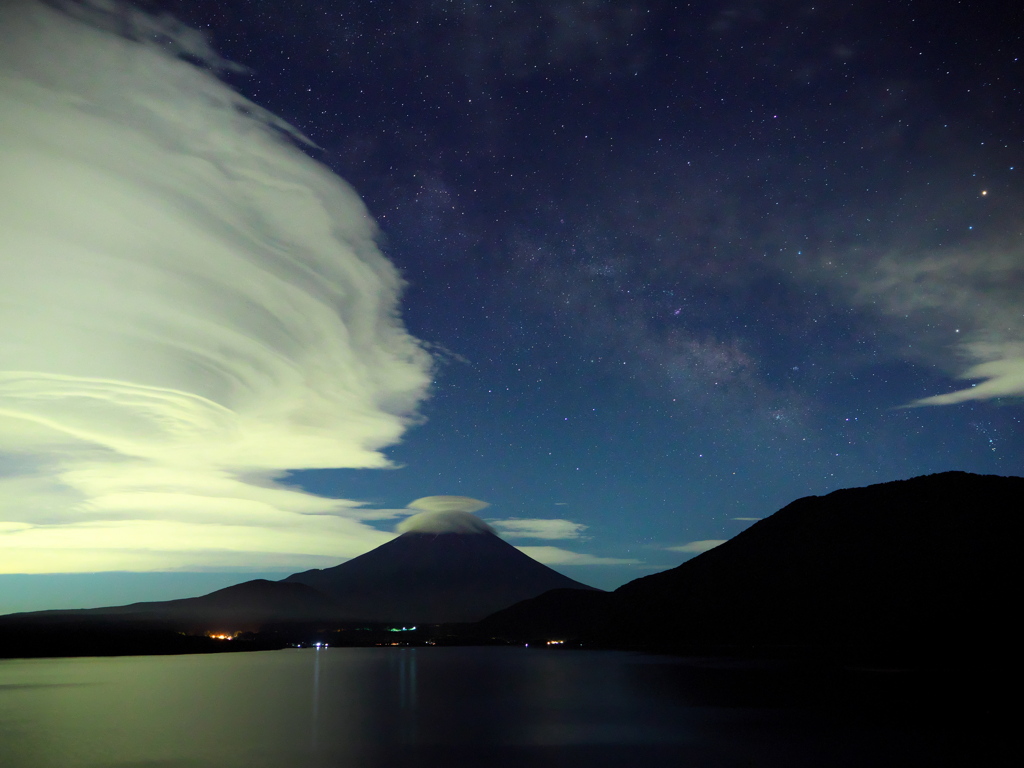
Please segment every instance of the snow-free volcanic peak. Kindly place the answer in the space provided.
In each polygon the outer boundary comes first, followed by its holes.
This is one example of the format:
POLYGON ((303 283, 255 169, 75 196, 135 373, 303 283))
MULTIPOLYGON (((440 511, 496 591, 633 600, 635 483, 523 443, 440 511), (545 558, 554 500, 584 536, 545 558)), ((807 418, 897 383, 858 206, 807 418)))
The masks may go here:
POLYGON ((425 510, 402 521, 396 529, 401 535, 386 544, 333 568, 309 571, 290 576, 284 581, 305 584, 329 596, 346 615, 354 619, 430 623, 475 621, 505 607, 555 588, 593 589, 530 558, 500 538, 488 524, 467 510, 485 508, 486 503, 466 497, 436 497, 420 499, 408 506, 425 510))

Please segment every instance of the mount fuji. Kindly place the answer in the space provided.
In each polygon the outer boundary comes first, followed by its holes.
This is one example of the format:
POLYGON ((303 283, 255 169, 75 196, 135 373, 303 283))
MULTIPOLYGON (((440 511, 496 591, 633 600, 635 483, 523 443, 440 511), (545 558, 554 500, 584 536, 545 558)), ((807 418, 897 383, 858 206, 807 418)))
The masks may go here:
POLYGON ((322 623, 327 624, 377 623, 430 624, 474 622, 500 610, 553 589, 597 590, 563 575, 533 559, 500 538, 486 522, 466 510, 437 510, 418 513, 402 523, 398 538, 337 566, 296 573, 280 581, 256 580, 245 582, 199 597, 90 609, 41 611, 1 617, 0 625, 60 625, 77 622, 101 625, 151 626, 181 631, 228 629, 256 631, 273 626, 322 623))
POLYGON ((342 615, 369 621, 399 621, 417 623, 473 622, 516 603, 554 589, 595 590, 536 561, 503 540, 483 520, 465 511, 423 512, 409 519, 404 533, 388 543, 332 568, 297 573, 284 579, 282 583, 307 585, 330 598, 342 615))

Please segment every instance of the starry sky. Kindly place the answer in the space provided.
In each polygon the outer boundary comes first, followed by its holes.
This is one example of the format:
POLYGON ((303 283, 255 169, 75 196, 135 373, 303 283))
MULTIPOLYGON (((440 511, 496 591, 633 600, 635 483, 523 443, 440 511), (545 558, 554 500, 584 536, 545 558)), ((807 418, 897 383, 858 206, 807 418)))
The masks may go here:
MULTIPOLYGON (((601 0, 351 2, 259 0, 207 2, 139 3, 168 29, 172 18, 201 33, 218 55, 245 68, 221 68, 220 79, 309 138, 300 150, 350 184, 378 226, 372 240, 399 278, 393 313, 430 360, 417 362, 429 382, 404 370, 402 421, 371 447, 386 459, 259 463, 288 488, 359 504, 361 526, 387 532, 413 500, 430 495, 464 496, 490 503, 479 512, 518 546, 548 548, 547 563, 576 579, 607 589, 677 564, 802 496, 953 469, 1011 476, 1024 466, 1024 131, 1022 11, 952 2, 612 2, 601 0)), ((16 568, 0 582, 24 595, 6 610, 182 596, 258 575, 299 571, 298 560, 228 560, 204 574, 196 561, 140 566, 97 563, 76 571, 153 571, 128 584, 130 574, 58 575, 59 568, 16 568)), ((306 567, 325 565, 330 557, 318 551, 306 567)), ((19 463, 9 445, 3 467, 19 463)))

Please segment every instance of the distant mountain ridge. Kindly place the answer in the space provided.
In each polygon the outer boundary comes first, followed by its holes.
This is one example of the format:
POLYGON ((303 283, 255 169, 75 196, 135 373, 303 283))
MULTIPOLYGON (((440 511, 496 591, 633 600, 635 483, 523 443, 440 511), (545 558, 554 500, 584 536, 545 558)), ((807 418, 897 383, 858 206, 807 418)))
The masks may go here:
POLYGON ((151 625, 188 631, 209 630, 236 630, 255 631, 269 626, 310 623, 468 623, 551 589, 595 589, 561 574, 526 555, 494 534, 484 522, 477 519, 479 525, 470 532, 408 532, 377 548, 332 568, 296 573, 278 582, 259 579, 228 587, 200 597, 90 609, 45 611, 0 617, 0 624, 81 622, 111 624, 151 625))
POLYGON ((126 605, 83 609, 65 609, 18 613, 0 617, 0 625, 33 624, 69 625, 79 622, 86 625, 130 625, 134 627, 151 626, 188 632, 215 630, 257 631, 266 626, 315 622, 337 615, 337 608, 327 596, 305 585, 258 579, 224 588, 202 596, 163 601, 141 602, 126 605))
POLYGON ((535 562, 485 528, 470 533, 410 531, 376 549, 333 568, 296 573, 280 582, 255 580, 196 598, 89 610, 41 612, 0 617, 0 635, 12 628, 119 626, 168 630, 227 629, 253 630, 275 626, 348 622, 417 623, 472 622, 490 613, 464 635, 471 639, 515 641, 561 638, 595 646, 689 653, 741 654, 756 650, 812 649, 817 652, 904 654, 908 658, 968 658, 1016 647, 1015 621, 1021 585, 1020 546, 1024 505, 1024 478, 949 472, 798 499, 725 543, 670 570, 633 581, 610 593, 592 589, 535 562))
POLYGON ((589 595, 555 591, 504 610, 481 623, 489 631, 511 635, 567 636, 609 646, 660 648, 801 646, 805 647, 970 648, 1007 641, 1012 606, 1017 604, 1021 579, 1019 547, 1024 496, 1024 478, 949 472, 799 499, 723 544, 674 568, 629 582, 612 593, 589 595))

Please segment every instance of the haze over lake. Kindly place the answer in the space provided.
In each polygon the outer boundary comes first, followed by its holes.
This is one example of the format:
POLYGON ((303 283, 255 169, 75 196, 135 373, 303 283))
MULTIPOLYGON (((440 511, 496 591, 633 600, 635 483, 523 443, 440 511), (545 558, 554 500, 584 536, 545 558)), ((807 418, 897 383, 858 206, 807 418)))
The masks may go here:
POLYGON ((74 768, 90 766, 297 768, 306 766, 563 765, 598 766, 829 766, 957 764, 950 729, 939 728, 912 710, 896 711, 906 703, 888 699, 894 710, 886 716, 846 707, 834 697, 827 706, 811 705, 799 677, 776 674, 779 667, 728 665, 616 652, 573 652, 528 648, 335 648, 253 653, 184 656, 0 660, 0 763, 6 768, 74 768))

